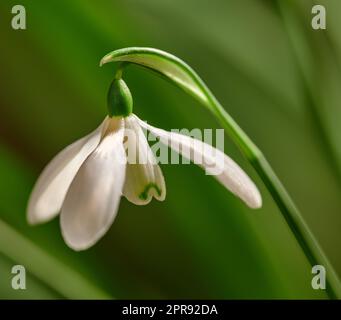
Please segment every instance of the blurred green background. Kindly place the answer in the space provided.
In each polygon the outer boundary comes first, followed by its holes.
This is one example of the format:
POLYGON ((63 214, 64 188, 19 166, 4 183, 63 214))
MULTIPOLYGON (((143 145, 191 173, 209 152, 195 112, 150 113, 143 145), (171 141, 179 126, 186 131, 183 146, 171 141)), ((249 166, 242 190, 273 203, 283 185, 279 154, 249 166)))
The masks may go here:
MULTIPOLYGON (((313 1, 307 0, 71 0, 22 0, 18 1, 2 0, 0 4, 0 220, 0 298, 312 298, 326 298, 325 292, 311 289, 311 267, 266 189, 253 170, 226 136, 225 149, 253 178, 263 194, 264 207, 253 212, 195 165, 162 166, 167 186, 166 202, 153 201, 148 206, 138 207, 122 199, 118 216, 107 235, 88 251, 77 253, 67 248, 61 237, 58 218, 47 224, 35 227, 28 226, 25 218, 26 203, 33 185, 43 167, 62 148, 91 131, 101 122, 106 113, 106 95, 116 67, 112 64, 99 68, 99 60, 109 51, 130 46, 145 46, 163 49, 180 57, 195 69, 224 106, 263 151, 300 209, 310 227, 338 273, 341 274, 341 199, 340 194, 341 142, 341 27, 340 22, 341 0, 319 0, 327 9, 327 31, 314 31, 311 27, 313 1), (16 291, 11 288, 11 267, 15 264, 24 264, 28 274, 26 290, 16 291), (16 4, 25 5, 27 17, 27 30, 14 31, 11 27, 11 9, 16 4)), ((163 80, 135 66, 130 66, 124 76, 134 96, 136 115, 161 128, 219 128, 215 119, 192 98, 163 80)))

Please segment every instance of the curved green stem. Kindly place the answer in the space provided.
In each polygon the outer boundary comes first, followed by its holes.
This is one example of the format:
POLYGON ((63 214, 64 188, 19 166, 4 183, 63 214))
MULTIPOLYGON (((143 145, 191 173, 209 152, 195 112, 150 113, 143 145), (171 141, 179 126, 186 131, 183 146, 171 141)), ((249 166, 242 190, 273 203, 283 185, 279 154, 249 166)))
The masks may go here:
POLYGON ((139 65, 155 72, 175 84, 195 98, 211 111, 247 159, 252 165, 264 183, 273 198, 311 265, 320 265, 325 266, 327 283, 326 289, 330 298, 341 298, 341 285, 337 275, 304 220, 302 216, 287 192, 262 153, 253 142, 226 111, 211 92, 203 81, 192 68, 179 58, 166 52, 152 48, 146 48, 133 47, 116 50, 103 57, 100 66, 109 62, 128 62, 139 65))
POLYGON ((115 74, 114 79, 119 80, 122 78, 124 68, 130 63, 125 62, 121 62, 123 63, 120 63, 117 69, 115 74))
POLYGON ((216 99, 213 98, 211 102, 214 107, 214 113, 223 127, 228 133, 241 150, 252 165, 262 180, 275 201, 283 216, 305 254, 311 265, 323 265, 326 270, 326 290, 330 298, 334 299, 341 297, 341 288, 339 279, 333 268, 303 218, 298 209, 282 184, 274 172, 272 168, 262 153, 250 139, 226 112, 216 99))

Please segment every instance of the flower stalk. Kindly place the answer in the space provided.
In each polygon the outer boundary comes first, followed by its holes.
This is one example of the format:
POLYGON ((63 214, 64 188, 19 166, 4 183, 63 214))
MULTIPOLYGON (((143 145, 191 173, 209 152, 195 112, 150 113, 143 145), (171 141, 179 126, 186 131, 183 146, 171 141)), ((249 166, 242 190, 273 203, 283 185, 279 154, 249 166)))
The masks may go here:
POLYGON ((217 119, 254 168, 272 196, 288 225, 306 256, 309 262, 312 266, 317 265, 321 265, 325 267, 326 271, 326 291, 331 299, 341 299, 341 288, 340 281, 334 269, 310 230, 301 214, 288 193, 263 154, 252 141, 227 113, 216 99, 213 96, 210 101, 213 107, 213 112, 217 119))

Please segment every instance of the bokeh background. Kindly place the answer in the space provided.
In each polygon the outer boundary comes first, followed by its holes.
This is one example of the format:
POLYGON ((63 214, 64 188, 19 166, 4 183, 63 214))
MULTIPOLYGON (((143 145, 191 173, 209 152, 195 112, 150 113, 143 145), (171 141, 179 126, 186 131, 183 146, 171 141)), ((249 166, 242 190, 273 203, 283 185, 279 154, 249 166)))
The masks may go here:
MULTIPOLYGON (((98 67, 100 58, 110 51, 127 46, 147 46, 162 49, 179 56, 196 70, 223 105, 263 151, 300 209, 310 227, 338 273, 341 274, 341 199, 340 195, 341 173, 341 106, 341 0, 319 0, 327 9, 327 30, 314 31, 311 27, 313 1, 307 0, 80 0, 22 0, 18 1, 2 0, 0 4, 0 34, 1 38, 0 63, 0 298, 299 298, 326 298, 325 292, 311 289, 311 268, 271 197, 251 167, 226 136, 225 149, 253 178, 262 191, 264 207, 257 211, 250 210, 198 167, 191 165, 162 165, 167 185, 166 202, 153 201, 149 206, 137 207, 123 199, 115 222, 106 236, 88 251, 77 253, 67 248, 61 237, 58 218, 44 225, 33 227, 27 226, 25 214, 27 200, 33 185, 41 170, 59 150, 94 129, 106 114, 106 94, 115 70, 114 64, 98 67), (23 264, 27 271, 27 290, 16 291, 11 288, 11 269, 14 264, 23 264), (11 29, 11 8, 16 4, 25 5, 27 15, 27 31, 11 29)), ((211 114, 185 93, 145 70, 132 66, 127 69, 124 77, 134 95, 135 113, 152 124, 164 128, 220 128, 211 114)))

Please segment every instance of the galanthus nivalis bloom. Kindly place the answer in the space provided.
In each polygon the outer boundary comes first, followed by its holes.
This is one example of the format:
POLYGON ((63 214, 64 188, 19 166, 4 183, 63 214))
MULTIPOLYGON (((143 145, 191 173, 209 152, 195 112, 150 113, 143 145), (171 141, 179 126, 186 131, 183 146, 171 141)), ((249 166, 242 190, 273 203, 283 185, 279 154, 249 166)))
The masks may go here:
POLYGON ((108 95, 109 109, 109 115, 96 130, 85 137, 75 142, 60 152, 46 167, 35 185, 29 200, 28 209, 28 220, 32 225, 48 221, 60 213, 60 221, 62 234, 66 243, 74 250, 84 250, 96 243, 108 230, 115 218, 122 195, 135 205, 144 205, 149 203, 153 197, 161 201, 165 200, 166 190, 164 178, 161 170, 143 132, 143 128, 148 130, 163 143, 180 153, 192 161, 201 157, 202 161, 199 165, 205 169, 207 173, 213 174, 220 183, 241 199, 251 208, 259 208, 262 202, 260 194, 256 186, 238 165, 230 158, 222 152, 203 142, 187 136, 153 127, 144 122, 132 113, 132 99, 128 88, 120 78, 114 81, 108 95), (135 150, 137 155, 137 161, 130 162, 128 151, 135 150))

